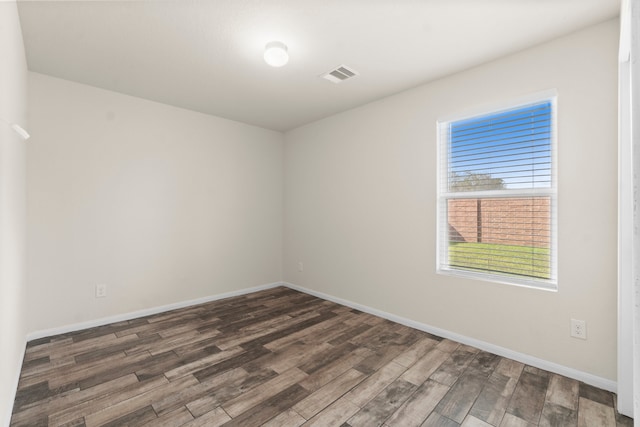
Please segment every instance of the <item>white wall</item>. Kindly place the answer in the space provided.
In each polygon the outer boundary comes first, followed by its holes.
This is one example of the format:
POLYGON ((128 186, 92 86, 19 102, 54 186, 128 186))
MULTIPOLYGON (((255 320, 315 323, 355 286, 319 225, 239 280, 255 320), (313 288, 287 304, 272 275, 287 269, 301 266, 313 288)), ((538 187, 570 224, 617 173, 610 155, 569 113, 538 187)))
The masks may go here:
MULTIPOLYGON (((26 329, 24 304, 25 284, 25 142, 4 123, 0 122, 0 425, 8 425, 24 350, 26 329)), ((0 117, 11 122, 15 122, 28 129, 26 122, 27 90, 27 68, 16 2, 0 2, 0 94, 0 117)))
POLYGON ((285 249, 283 273, 287 282, 347 300, 614 381, 616 376, 617 60, 618 22, 610 21, 582 31, 288 132, 285 136, 285 249), (551 292, 440 275, 436 275, 436 119, 485 105, 502 104, 529 94, 555 88, 558 94, 559 291, 551 292), (588 341, 569 338, 570 318, 587 320, 588 341), (298 272, 298 261, 304 262, 304 272, 298 272))
POLYGON ((32 134, 27 151, 27 186, 29 331, 40 331, 275 282, 281 280, 283 137, 280 133, 29 72, 30 129, 32 134), (97 300, 94 296, 95 284, 107 284, 108 296, 97 300))

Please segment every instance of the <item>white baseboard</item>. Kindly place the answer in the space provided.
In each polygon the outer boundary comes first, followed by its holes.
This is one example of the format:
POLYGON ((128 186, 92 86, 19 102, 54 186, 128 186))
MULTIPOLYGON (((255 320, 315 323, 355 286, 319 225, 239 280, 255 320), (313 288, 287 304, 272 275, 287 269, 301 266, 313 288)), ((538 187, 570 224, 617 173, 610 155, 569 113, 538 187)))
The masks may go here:
POLYGON ((283 286, 281 282, 267 284, 258 286, 204 297, 141 310, 116 315, 64 326, 32 332, 27 335, 27 341, 33 340, 65 333, 73 332, 85 329, 137 318, 204 303, 231 297, 238 296, 279 286, 283 286))
POLYGON ((552 362, 469 337, 389 313, 360 304, 320 292, 289 283, 283 282, 283 286, 362 311, 374 315, 441 337, 469 345, 500 356, 512 359, 531 366, 559 374, 611 392, 617 392, 617 382, 552 362))
POLYGON ((12 415, 13 408, 16 396, 19 383, 20 376, 25 354, 27 342, 25 338, 22 348, 23 348, 16 367, 15 372, 14 378, 12 382, 11 393, 8 397, 8 402, 10 402, 7 414, 2 425, 8 427, 10 426, 12 415))
POLYGON ((617 392, 617 382, 562 365, 469 337, 389 313, 347 300, 299 286, 288 282, 277 282, 268 284, 176 303, 107 317, 80 323, 29 333, 27 337, 27 341, 89 328, 160 313, 176 309, 273 288, 279 286, 283 286, 343 305, 405 325, 416 329, 465 344, 542 369, 584 382, 593 386, 613 392, 617 392))

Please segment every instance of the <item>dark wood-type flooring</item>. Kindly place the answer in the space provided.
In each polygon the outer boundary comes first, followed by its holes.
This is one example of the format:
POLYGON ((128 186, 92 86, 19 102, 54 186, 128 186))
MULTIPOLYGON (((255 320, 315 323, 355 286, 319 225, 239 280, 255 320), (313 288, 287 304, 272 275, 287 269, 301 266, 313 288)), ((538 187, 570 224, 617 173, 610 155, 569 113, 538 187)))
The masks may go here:
POLYGON ((559 426, 632 426, 631 419, 617 415, 612 393, 542 370, 283 287, 273 289, 30 342, 27 347, 12 419, 11 426, 275 426, 559 426))

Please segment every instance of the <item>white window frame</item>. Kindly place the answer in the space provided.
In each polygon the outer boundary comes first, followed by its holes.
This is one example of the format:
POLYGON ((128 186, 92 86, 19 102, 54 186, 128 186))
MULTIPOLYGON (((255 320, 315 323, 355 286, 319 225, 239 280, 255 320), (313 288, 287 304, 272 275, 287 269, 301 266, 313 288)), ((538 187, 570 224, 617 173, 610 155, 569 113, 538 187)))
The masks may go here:
POLYGON ((471 279, 552 291, 558 291, 558 269, 557 196, 557 121, 558 103, 556 90, 548 90, 505 103, 468 110, 464 113, 441 118, 437 122, 437 221, 436 270, 438 274, 467 278, 471 279), (471 192, 466 193, 452 193, 443 191, 443 184, 448 182, 448 153, 449 141, 442 141, 448 133, 444 131, 443 126, 447 126, 453 122, 486 115, 496 114, 509 110, 521 108, 539 102, 550 102, 552 107, 551 116, 552 123, 551 130, 551 188, 529 189, 511 189, 471 192), (506 198, 531 197, 542 196, 550 198, 551 232, 550 259, 550 279, 538 279, 522 276, 485 272, 464 270, 449 267, 448 259, 441 259, 448 256, 449 235, 448 224, 447 203, 449 199, 506 198))

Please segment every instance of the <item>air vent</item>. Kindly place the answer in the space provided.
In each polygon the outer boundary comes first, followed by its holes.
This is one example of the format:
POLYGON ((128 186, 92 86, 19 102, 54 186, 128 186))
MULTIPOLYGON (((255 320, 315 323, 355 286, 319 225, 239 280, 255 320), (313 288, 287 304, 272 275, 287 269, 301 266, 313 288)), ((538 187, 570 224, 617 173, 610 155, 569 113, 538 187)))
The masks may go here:
POLYGON ((340 65, 334 69, 322 75, 321 77, 326 79, 334 83, 340 83, 351 78, 355 77, 359 75, 359 73, 345 65, 340 65))

